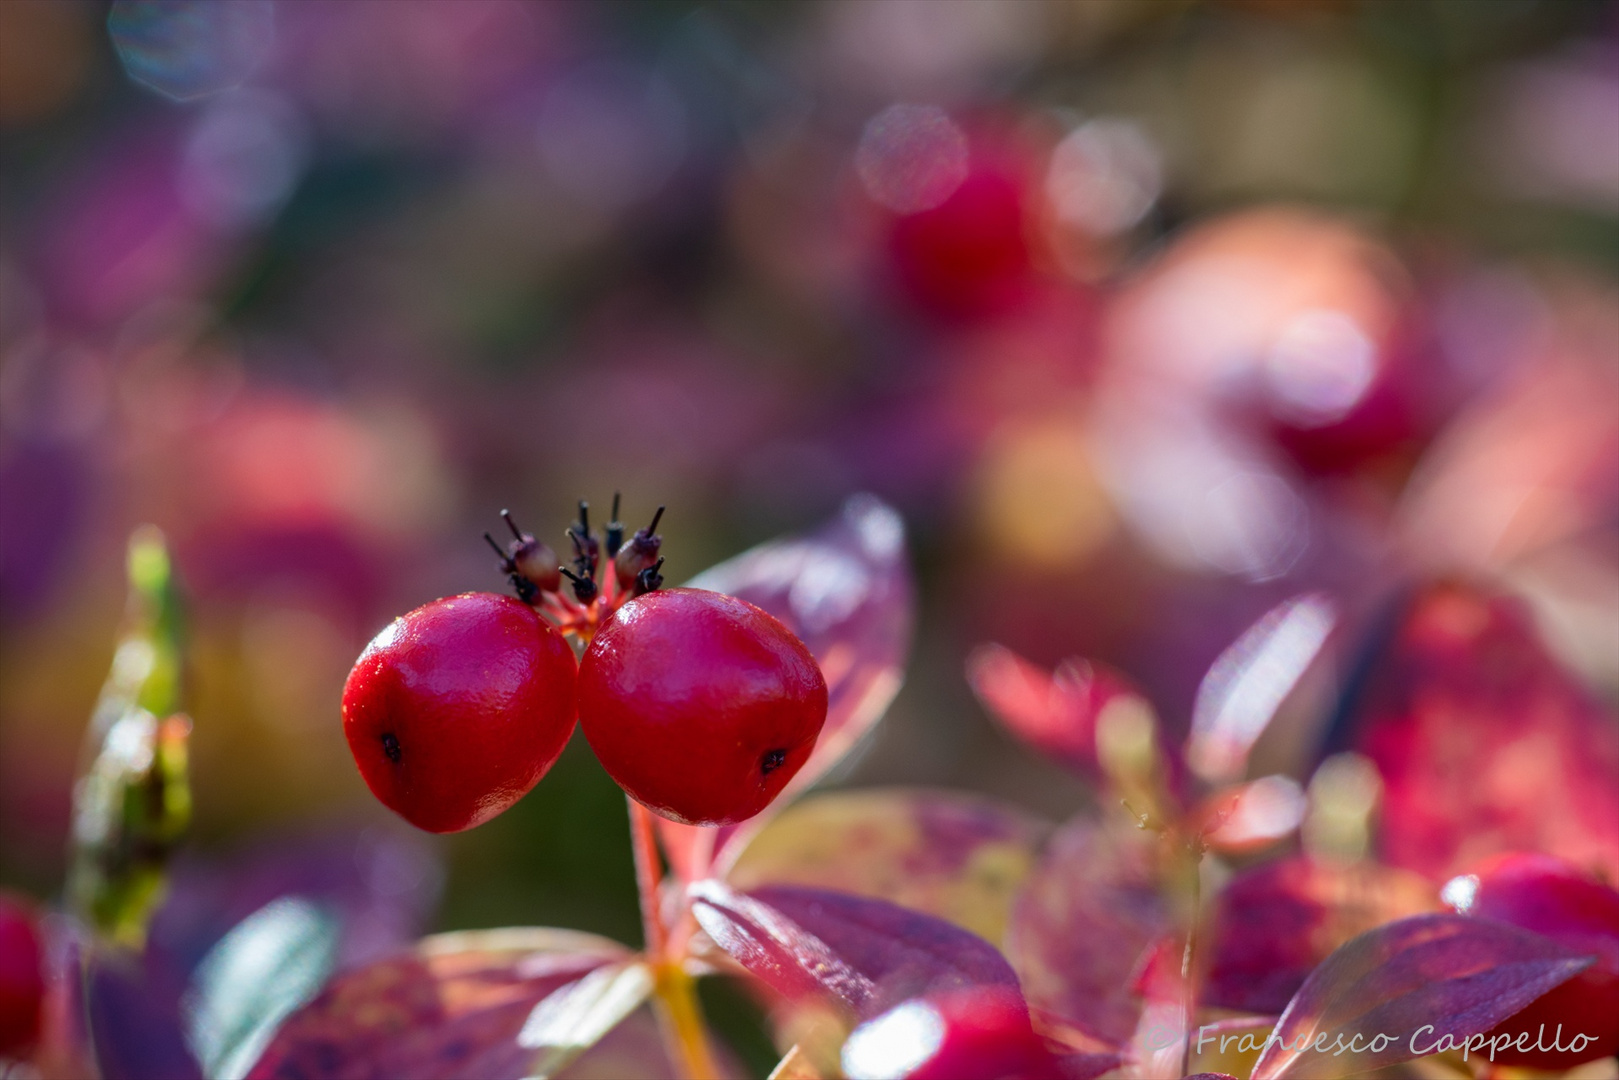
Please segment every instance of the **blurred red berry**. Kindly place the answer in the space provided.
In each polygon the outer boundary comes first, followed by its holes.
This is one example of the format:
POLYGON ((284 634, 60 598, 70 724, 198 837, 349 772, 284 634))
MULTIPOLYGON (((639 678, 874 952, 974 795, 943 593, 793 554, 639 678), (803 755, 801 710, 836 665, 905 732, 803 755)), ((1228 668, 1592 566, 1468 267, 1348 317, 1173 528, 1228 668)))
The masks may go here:
POLYGON ((679 588, 648 593, 625 604, 603 626, 584 655, 579 671, 579 714, 583 731, 608 774, 635 799, 660 815, 695 826, 733 824, 753 816, 770 803, 809 757, 827 715, 827 688, 821 670, 805 645, 770 614, 744 601, 706 590, 679 588))
POLYGON ((1496 1063, 1559 1070, 1619 1053, 1619 893, 1563 859, 1541 854, 1515 853, 1495 857, 1471 874, 1456 877, 1445 888, 1443 898, 1462 913, 1506 923, 1550 937, 1579 953, 1595 955, 1596 963, 1491 1030, 1489 1037, 1527 1033, 1526 1047, 1495 1052, 1496 1063))
POLYGON ((1009 171, 979 166, 974 168, 951 195, 936 207, 899 217, 892 226, 891 247, 898 279, 917 302, 935 313, 950 316, 977 316, 1005 309, 1025 294, 1031 271, 1030 251, 1025 234, 1025 200, 1020 180, 1009 171))
POLYGON ((44 991, 42 947, 36 914, 31 905, 12 895, 0 893, 0 1058, 24 1059, 38 1040, 44 991))
POLYGON ((853 1080, 904 1078, 910 1080, 1045 1080, 1062 1076, 1058 1062, 1033 1029, 1026 1006, 1016 994, 1000 988, 974 988, 910 1000, 860 1026, 848 1038, 841 1053, 844 1073, 853 1080))
POLYGON ((420 829, 443 833, 464 830, 487 821, 512 806, 544 776, 566 745, 575 723, 576 661, 566 640, 531 608, 511 598, 485 593, 469 593, 434 601, 395 620, 368 645, 350 673, 343 696, 344 731, 362 776, 378 799, 420 829))

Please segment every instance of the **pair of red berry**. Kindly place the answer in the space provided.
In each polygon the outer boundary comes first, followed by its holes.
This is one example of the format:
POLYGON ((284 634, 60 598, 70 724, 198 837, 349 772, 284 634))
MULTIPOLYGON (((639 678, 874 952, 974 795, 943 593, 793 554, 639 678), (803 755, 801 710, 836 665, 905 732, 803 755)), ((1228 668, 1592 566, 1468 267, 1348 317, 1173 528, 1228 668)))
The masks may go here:
POLYGON ((704 589, 660 589, 657 520, 625 542, 615 497, 613 519, 602 538, 590 531, 587 504, 568 533, 576 553, 569 570, 548 547, 518 529, 500 561, 521 599, 475 592, 434 601, 395 620, 367 646, 347 679, 342 708, 345 733, 361 774, 377 799, 423 830, 451 833, 481 824, 509 808, 541 779, 560 755, 577 720, 606 771, 633 798, 662 816, 694 825, 729 825, 755 815, 774 799, 808 758, 827 715, 827 688, 820 669, 804 644, 769 613, 743 601, 704 589), (585 645, 578 662, 569 637, 585 645), (570 579, 572 598, 562 593, 562 577, 570 579))

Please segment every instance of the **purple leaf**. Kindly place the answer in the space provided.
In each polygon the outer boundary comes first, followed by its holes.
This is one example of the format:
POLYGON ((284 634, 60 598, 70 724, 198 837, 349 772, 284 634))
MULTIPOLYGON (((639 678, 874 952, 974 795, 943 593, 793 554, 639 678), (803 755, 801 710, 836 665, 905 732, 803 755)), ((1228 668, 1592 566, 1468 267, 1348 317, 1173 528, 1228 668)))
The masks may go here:
MULTIPOLYGON (((769 541, 698 575, 688 584, 737 596, 773 614, 806 643, 823 670, 829 690, 828 716, 812 755, 774 804, 782 807, 838 763, 882 715, 902 683, 914 618, 914 591, 906 552, 904 524, 896 511, 871 495, 850 497, 838 515, 812 535, 769 541)), ((769 816, 770 811, 743 825, 715 830, 687 826, 659 819, 660 836, 676 873, 689 882, 713 872, 719 877, 745 841, 769 816)))
POLYGON ((184 1042, 177 1016, 178 987, 159 970, 135 956, 92 948, 86 951, 83 991, 85 1020, 98 1071, 107 1080, 200 1080, 203 1074, 184 1042))
POLYGON ((1109 1047, 1120 1048, 1132 1039, 1142 1007, 1131 986, 1148 954, 1171 929, 1170 915, 1157 887, 1154 868, 1156 835, 1132 829, 1114 828, 1084 817, 1064 826, 1053 839, 1042 862, 1027 882, 1014 907, 1006 941, 1007 953, 1022 982, 1031 1006, 1061 1019, 1109 1047))
POLYGON ((337 965, 343 970, 387 956, 417 938, 436 904, 443 871, 431 846, 416 831, 388 826, 330 831, 269 839, 225 861, 206 861, 181 855, 172 867, 169 896, 154 918, 150 930, 151 949, 181 972, 188 972, 219 939, 246 917, 282 896, 301 896, 335 912, 343 929, 337 965))
POLYGON ((692 885, 693 912, 706 933, 742 966, 790 999, 825 992, 847 1005, 859 1019, 867 1019, 908 998, 961 987, 988 985, 1018 990, 1017 977, 1005 959, 991 944, 949 923, 886 902, 823 890, 774 885, 744 895, 715 880, 692 885))
POLYGON ((342 975, 283 1025, 248 1076, 262 1080, 322 1080, 326 1078, 473 1078, 495 1080, 527 1076, 543 1048, 524 1045, 520 1035, 536 1007, 559 989, 607 965, 630 959, 628 950, 614 942, 581 932, 545 929, 512 929, 440 935, 424 939, 413 951, 342 975))
POLYGON ((1308 975, 1333 949, 1358 933, 1402 917, 1438 908, 1435 886, 1416 875, 1367 862, 1345 866, 1297 856, 1241 871, 1230 880, 1216 902, 1208 938, 1213 957, 1202 994, 1208 1005, 1274 1015, 1280 1013, 1308 975))
POLYGON ((826 793, 807 798, 779 815, 749 842, 726 878, 733 888, 745 892, 769 884, 800 885, 874 897, 948 920, 996 944, 1003 937, 1014 894, 1034 865, 1037 846, 1050 827, 1015 808, 987 798, 952 792, 897 789, 826 793))
POLYGON ((1288 1006, 1254 1070, 1253 1080, 1273 1080, 1305 1076, 1319 1080, 1372 1070, 1434 1052, 1448 1035, 1458 1050, 1464 1041, 1485 1032, 1591 964, 1593 958, 1577 956, 1551 939, 1501 924, 1449 914, 1427 914, 1383 925, 1347 942, 1312 972, 1288 1006))

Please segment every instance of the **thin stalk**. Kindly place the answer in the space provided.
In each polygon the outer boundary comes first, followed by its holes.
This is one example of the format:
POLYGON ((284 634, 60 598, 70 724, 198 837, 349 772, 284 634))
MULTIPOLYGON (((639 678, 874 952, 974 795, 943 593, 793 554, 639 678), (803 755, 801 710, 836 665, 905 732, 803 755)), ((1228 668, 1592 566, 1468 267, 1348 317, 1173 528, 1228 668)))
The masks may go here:
POLYGON ((677 961, 669 960, 655 966, 654 1001, 667 1051, 687 1080, 719 1080, 720 1073, 710 1051, 704 1022, 694 980, 677 961))
POLYGON ((1190 1076, 1192 1046, 1192 1029, 1195 1019, 1196 998, 1195 967, 1198 928, 1201 917, 1201 850, 1196 850, 1192 866, 1192 898, 1190 923, 1188 928, 1182 963, 1183 1009, 1183 1039, 1180 1075, 1190 1076))
POLYGON ((661 865, 651 812, 632 798, 626 796, 629 810, 630 826, 646 953, 655 964, 668 960, 668 933, 661 914, 661 865))
POLYGON ((671 1060, 687 1080, 717 1080, 719 1072, 711 1054, 694 980, 685 970, 680 958, 671 952, 669 934, 661 912, 661 866, 651 812, 633 799, 628 799, 630 823, 647 958, 654 972, 654 1001, 665 1046, 671 1060))

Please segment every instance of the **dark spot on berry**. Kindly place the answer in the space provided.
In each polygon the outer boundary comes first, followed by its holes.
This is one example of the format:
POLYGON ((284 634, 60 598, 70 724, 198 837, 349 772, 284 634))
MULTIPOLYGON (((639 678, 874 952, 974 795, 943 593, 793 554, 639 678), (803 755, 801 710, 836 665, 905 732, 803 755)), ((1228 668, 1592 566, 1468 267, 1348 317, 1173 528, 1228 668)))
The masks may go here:
POLYGON ((761 774, 767 776, 785 763, 785 749, 773 749, 765 753, 761 760, 761 774))
POLYGON ((401 748, 395 735, 391 733, 384 733, 381 737, 385 754, 391 762, 398 763, 401 759, 401 748))

